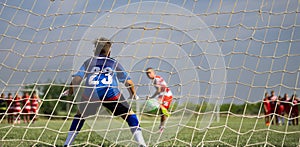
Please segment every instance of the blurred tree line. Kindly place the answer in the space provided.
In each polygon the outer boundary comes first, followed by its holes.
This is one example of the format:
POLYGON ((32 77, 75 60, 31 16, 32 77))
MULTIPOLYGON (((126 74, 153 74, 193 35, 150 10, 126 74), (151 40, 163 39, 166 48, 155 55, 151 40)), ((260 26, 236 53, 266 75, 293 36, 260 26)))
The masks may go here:
MULTIPOLYGON (((27 86, 24 88, 31 89, 38 89, 40 98, 41 100, 39 113, 42 114, 47 114, 47 116, 56 117, 60 117, 67 116, 68 113, 76 113, 77 109, 76 103, 73 102, 73 96, 60 96, 61 93, 66 90, 66 88, 64 84, 47 84, 43 85, 37 85, 39 86, 33 85, 27 86)), ((216 109, 214 104, 208 104, 207 102, 195 103, 191 103, 181 104, 178 107, 178 103, 174 102, 171 107, 171 111, 175 111, 182 108, 195 111, 195 112, 199 112, 201 113, 211 111, 215 111, 218 109, 223 114, 231 113, 234 114, 257 115, 260 113, 263 113, 263 108, 261 104, 261 102, 254 103, 234 104, 235 103, 227 104, 223 104, 216 109)))
POLYGON ((206 102, 202 102, 200 103, 195 103, 181 104, 181 106, 182 108, 179 107, 177 103, 173 104, 172 103, 171 109, 172 107, 171 111, 175 111, 179 109, 185 108, 186 109, 194 111, 199 113, 210 112, 216 112, 219 108, 219 112, 223 114, 238 114, 253 115, 257 115, 261 113, 264 113, 262 104, 261 102, 253 103, 236 104, 232 103, 228 104, 228 103, 217 106, 214 104, 210 104, 206 102))

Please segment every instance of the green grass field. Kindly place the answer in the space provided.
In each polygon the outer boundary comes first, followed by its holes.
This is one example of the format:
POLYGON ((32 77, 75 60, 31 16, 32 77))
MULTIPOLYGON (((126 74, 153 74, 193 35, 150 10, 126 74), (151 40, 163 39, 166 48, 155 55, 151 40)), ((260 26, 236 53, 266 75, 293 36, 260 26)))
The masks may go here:
MULTIPOLYGON (((173 122, 167 127, 165 132, 168 132, 168 129, 173 131, 167 135, 161 134, 165 137, 159 141, 156 137, 160 135, 156 133, 156 127, 152 127, 154 118, 152 117, 144 117, 141 124, 145 138, 145 140, 150 142, 150 146, 232 146, 299 146, 300 142, 300 126, 278 126, 274 125, 268 127, 264 125, 264 120, 253 117, 245 118, 247 117, 227 116, 221 116, 221 117, 219 122, 214 122, 207 128, 199 129, 200 121, 193 116, 187 125, 181 127, 179 122, 173 122)), ((62 146, 64 142, 71 120, 50 120, 45 118, 43 119, 39 119, 35 124, 27 125, 29 124, 11 125, 4 123, 0 124, 0 145, 2 146, 62 146)), ((82 132, 78 135, 74 143, 75 144, 80 146, 84 145, 89 146, 103 146, 116 145, 114 143, 105 139, 100 135, 90 129, 90 125, 85 125, 82 132)), ((122 132, 128 132, 127 125, 124 125, 124 129, 117 131, 120 136, 118 138, 118 142, 122 145, 131 146, 133 142, 125 138, 123 139, 122 132)), ((104 130, 107 134, 107 138, 109 138, 109 134, 115 133, 114 126, 110 126, 111 130, 108 132, 104 130)), ((98 122, 96 125, 106 124, 109 123, 104 120, 100 120, 100 124, 98 122)))

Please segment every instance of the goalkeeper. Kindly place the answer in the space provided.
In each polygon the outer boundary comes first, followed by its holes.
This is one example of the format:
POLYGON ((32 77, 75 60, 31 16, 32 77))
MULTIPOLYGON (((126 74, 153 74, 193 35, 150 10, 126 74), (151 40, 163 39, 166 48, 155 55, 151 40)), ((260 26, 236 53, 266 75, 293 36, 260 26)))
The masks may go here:
POLYGON ((133 98, 137 98, 136 93, 133 82, 128 75, 128 74, 123 68, 120 63, 110 57, 111 47, 112 43, 108 39, 104 38, 100 38, 95 41, 94 44, 95 45, 94 56, 85 61, 78 72, 74 75, 71 84, 71 88, 63 93, 65 95, 71 95, 75 92, 75 88, 79 86, 84 78, 86 79, 84 91, 81 97, 82 102, 79 106, 79 109, 73 120, 67 137, 64 146, 70 146, 81 129, 84 123, 87 116, 94 115, 96 114, 98 108, 103 106, 110 110, 115 116, 120 116, 126 121, 130 128, 135 140, 141 146, 146 146, 139 124, 139 121, 136 115, 131 109, 118 88, 118 81, 123 82, 128 88, 129 92, 133 98))
POLYGON ((156 92, 150 97, 147 97, 147 99, 151 98, 155 98, 157 95, 160 105, 160 113, 162 113, 161 118, 161 122, 159 128, 160 132, 162 132, 163 131, 165 122, 168 116, 169 118, 170 114, 168 110, 172 101, 173 98, 172 93, 164 79, 160 76, 156 75, 154 69, 150 67, 146 69, 146 72, 149 79, 153 80, 154 87, 156 88, 156 92))

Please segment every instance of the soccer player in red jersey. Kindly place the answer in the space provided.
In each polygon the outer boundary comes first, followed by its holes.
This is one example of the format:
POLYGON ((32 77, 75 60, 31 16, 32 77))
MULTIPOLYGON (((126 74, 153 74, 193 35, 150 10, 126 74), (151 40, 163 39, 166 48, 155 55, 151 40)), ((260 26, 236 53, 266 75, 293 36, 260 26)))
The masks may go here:
MULTIPOLYGON (((289 97, 287 93, 285 93, 283 98, 284 100, 284 108, 286 115, 287 113, 288 118, 290 118, 291 109, 291 105, 290 102, 291 98, 289 97)), ((287 122, 290 126, 291 124, 291 120, 288 120, 287 122)))
POLYGON ((157 96, 160 103, 160 112, 162 113, 161 117, 161 121, 159 129, 162 132, 165 126, 164 125, 167 118, 168 117, 170 116, 169 110, 168 110, 171 104, 173 98, 172 93, 164 79, 160 76, 156 75, 156 74, 153 68, 152 69, 151 67, 146 69, 146 72, 149 79, 153 80, 154 87, 156 88, 156 92, 151 96, 146 98, 148 99, 150 98, 154 98, 157 96))
POLYGON ((276 112, 277 110, 278 117, 278 121, 279 125, 284 125, 284 118, 285 110, 284 109, 285 101, 284 97, 279 96, 278 98, 279 102, 278 101, 276 112))
POLYGON ((34 123, 36 121, 37 117, 38 109, 40 100, 38 96, 35 91, 32 93, 32 96, 30 100, 31 107, 31 111, 33 122, 34 123))
POLYGON ((291 115, 292 123, 293 125, 297 125, 299 124, 299 120, 298 115, 299 117, 299 111, 298 107, 299 103, 299 99, 298 99, 296 94, 294 94, 293 96, 292 94, 291 101, 291 106, 292 104, 291 108, 292 106, 291 115))
POLYGON ((2 118, 4 120, 7 107, 6 105, 7 103, 6 104, 5 94, 3 93, 1 93, 0 100, 0 124, 2 121, 1 122, 2 118))
POLYGON ((24 94, 22 98, 22 102, 23 106, 22 112, 24 121, 24 123, 29 123, 30 121, 30 112, 31 110, 30 97, 28 92, 24 92, 24 94))
POLYGON ((265 122, 266 126, 269 126, 270 124, 270 113, 271 109, 269 97, 268 93, 266 91, 265 96, 263 100, 264 107, 265 117, 265 122))
POLYGON ((14 125, 15 123, 20 124, 20 119, 21 105, 21 97, 17 94, 19 93, 16 93, 12 103, 14 104, 12 104, 14 107, 13 111, 14 117, 14 125))
POLYGON ((13 101, 13 97, 11 93, 8 93, 7 101, 7 105, 8 109, 7 107, 8 111, 7 109, 8 116, 7 120, 8 118, 8 123, 11 124, 13 123, 13 119, 14 107, 12 101, 13 101))
POLYGON ((276 112, 276 108, 278 97, 276 96, 274 91, 271 91, 270 102, 271 106, 270 104, 271 108, 271 113, 270 111, 271 115, 271 120, 273 125, 275 120, 276 124, 278 124, 278 118, 275 114, 276 112))

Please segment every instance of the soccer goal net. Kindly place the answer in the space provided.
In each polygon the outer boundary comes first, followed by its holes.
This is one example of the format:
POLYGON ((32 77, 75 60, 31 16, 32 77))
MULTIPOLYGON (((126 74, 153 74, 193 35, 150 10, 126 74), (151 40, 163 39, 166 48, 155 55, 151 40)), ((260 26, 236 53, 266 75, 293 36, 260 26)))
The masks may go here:
POLYGON ((85 81, 75 86, 73 95, 63 95, 62 93, 69 89, 74 74, 89 75, 92 71, 85 71, 82 66, 87 59, 94 58, 95 47, 94 42, 101 37, 108 38, 112 44, 110 57, 121 65, 134 83, 138 99, 132 99, 123 80, 111 81, 111 75, 105 74, 102 81, 87 78, 87 82, 100 82, 106 86, 116 82, 119 86, 111 87, 119 89, 128 105, 136 114, 147 146, 294 146, 300 145, 299 108, 299 99, 296 95, 300 93, 299 71, 300 67, 300 20, 299 13, 300 5, 298 0, 266 0, 252 1, 246 0, 226 1, 200 0, 168 1, 158 0, 154 1, 142 0, 137 1, 61 0, 40 1, 36 0, 1 0, 0 5, 0 94, 0 144, 4 146, 63 146, 68 135, 70 127, 77 111, 86 111, 78 107, 83 103, 101 105, 94 108, 95 114, 79 118, 85 119, 85 123, 71 144, 75 146, 131 146, 137 143, 126 121, 102 105, 109 102, 101 99, 84 101, 81 100, 87 87, 85 81), (172 93, 172 100, 161 103, 159 95, 167 95, 172 93), (146 70, 152 68, 158 80, 154 83, 146 70), (159 104, 169 104, 168 113, 164 111, 165 106, 159 104), (158 96, 154 96, 160 89, 158 96), (266 99, 265 93, 269 94, 266 99))

